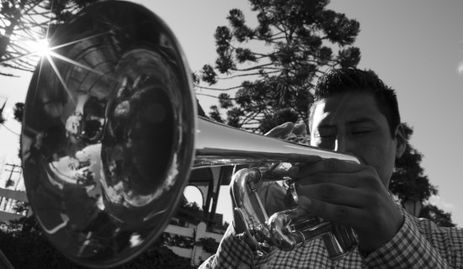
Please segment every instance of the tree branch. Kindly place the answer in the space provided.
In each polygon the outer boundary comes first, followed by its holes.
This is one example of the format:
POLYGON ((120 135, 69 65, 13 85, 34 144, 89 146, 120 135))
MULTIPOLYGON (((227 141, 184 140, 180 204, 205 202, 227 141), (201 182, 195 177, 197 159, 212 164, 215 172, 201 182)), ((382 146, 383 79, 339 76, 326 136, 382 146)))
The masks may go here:
MULTIPOLYGON (((225 80, 232 79, 240 77, 244 77, 260 75, 262 74, 258 72, 256 73, 250 73, 235 75, 224 77, 220 77, 217 79, 221 80, 225 80)), ((275 71, 267 71, 266 74, 271 74, 280 73, 281 71, 282 70, 277 70, 275 71)))
POLYGON ((270 63, 266 63, 266 64, 257 65, 249 68, 234 68, 231 70, 236 71, 244 72, 247 71, 251 71, 264 67, 272 66, 274 64, 270 63))
POLYGON ((241 88, 241 86, 237 86, 226 88, 221 88, 209 87, 198 85, 193 86, 201 89, 216 91, 228 91, 241 88))
POLYGON ((33 72, 33 70, 25 68, 22 68, 22 67, 9 64, 5 63, 3 63, 1 64, 5 67, 16 69, 23 71, 33 72))
POLYGON ((217 99, 219 99, 219 97, 214 95, 202 93, 195 93, 195 95, 199 96, 197 95, 211 97, 217 99))
POLYGON ((4 76, 13 77, 19 77, 19 76, 9 73, 4 73, 0 71, 0 75, 4 76))

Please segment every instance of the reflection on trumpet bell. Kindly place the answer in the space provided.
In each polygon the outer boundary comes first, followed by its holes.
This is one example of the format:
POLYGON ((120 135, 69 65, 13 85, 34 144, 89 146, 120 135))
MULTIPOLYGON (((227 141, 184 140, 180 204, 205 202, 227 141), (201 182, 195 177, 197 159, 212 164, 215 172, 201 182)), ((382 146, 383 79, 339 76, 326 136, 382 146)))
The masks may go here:
POLYGON ((196 112, 189 67, 175 37, 162 20, 141 5, 119 1, 104 1, 93 5, 78 14, 67 23, 59 26, 50 39, 53 50, 49 57, 42 59, 34 73, 26 98, 21 145, 24 176, 28 197, 37 218, 49 240, 68 257, 78 263, 92 267, 108 267, 120 264, 132 258, 145 249, 160 235, 170 219, 187 183, 194 154, 194 136, 196 112))
POLYGON ((176 114, 171 102, 174 98, 170 96, 172 92, 178 91, 178 86, 174 76, 175 72, 162 55, 154 51, 142 49, 136 49, 130 51, 122 56, 118 65, 117 72, 123 80, 122 85, 115 91, 106 108, 106 124, 102 141, 102 148, 101 155, 106 187, 112 192, 105 192, 106 203, 112 215, 130 227, 134 225, 140 225, 154 217, 159 213, 151 214, 149 205, 171 189, 175 185, 176 167, 176 162, 167 157, 174 152, 173 148, 177 143, 178 136, 173 125, 176 114))

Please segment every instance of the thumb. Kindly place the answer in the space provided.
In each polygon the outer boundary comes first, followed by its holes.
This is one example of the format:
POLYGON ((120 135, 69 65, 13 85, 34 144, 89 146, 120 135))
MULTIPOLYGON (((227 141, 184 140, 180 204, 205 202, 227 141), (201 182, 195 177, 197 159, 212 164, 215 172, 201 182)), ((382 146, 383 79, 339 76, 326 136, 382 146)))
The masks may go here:
POLYGON ((293 133, 297 136, 307 136, 307 128, 305 123, 304 122, 300 122, 300 123, 295 124, 293 131, 293 133))
POLYGON ((290 122, 285 122, 287 123, 284 123, 275 127, 266 133, 265 136, 273 137, 278 138, 284 138, 289 135, 292 131, 294 127, 294 123, 290 122))

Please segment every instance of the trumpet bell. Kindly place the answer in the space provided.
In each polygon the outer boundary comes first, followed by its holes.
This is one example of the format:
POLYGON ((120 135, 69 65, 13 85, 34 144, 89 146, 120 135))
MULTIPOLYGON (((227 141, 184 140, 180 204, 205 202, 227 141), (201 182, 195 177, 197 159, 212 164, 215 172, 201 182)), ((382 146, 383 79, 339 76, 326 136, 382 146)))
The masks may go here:
POLYGON ((50 39, 50 53, 41 59, 33 75, 26 98, 21 141, 21 151, 26 189, 34 213, 49 240, 69 258, 80 264, 91 267, 108 267, 120 264, 137 255, 147 247, 162 233, 177 205, 187 182, 194 155, 194 136, 196 120, 196 110, 190 71, 181 48, 172 32, 161 19, 141 5, 118 1, 105 1, 93 5, 76 16, 69 22, 58 27, 50 39))

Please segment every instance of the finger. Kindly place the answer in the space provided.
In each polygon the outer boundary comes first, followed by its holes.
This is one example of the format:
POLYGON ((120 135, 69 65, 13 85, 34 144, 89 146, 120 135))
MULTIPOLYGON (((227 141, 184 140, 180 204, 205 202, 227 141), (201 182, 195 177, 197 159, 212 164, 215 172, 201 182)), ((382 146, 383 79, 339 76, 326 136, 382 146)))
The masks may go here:
POLYGON ((352 173, 356 173, 362 171, 366 166, 348 161, 336 159, 323 159, 317 162, 303 163, 299 164, 299 174, 298 176, 302 178, 312 176, 317 174, 326 173, 348 173, 346 174, 352 173))
POLYGON ((363 210, 358 208, 345 206, 343 205, 331 204, 321 201, 314 199, 310 199, 303 196, 299 198, 298 206, 304 209, 310 215, 314 215, 335 223, 350 226, 356 228, 362 225, 362 221, 364 218, 365 214, 363 210))
POLYGON ((296 190, 298 195, 310 198, 315 200, 322 201, 327 203, 341 205, 345 205, 350 207, 363 208, 365 204, 368 204, 370 198, 368 194, 365 194, 365 192, 359 189, 336 184, 320 183, 321 184, 307 185, 296 185, 296 190))
POLYGON ((374 178, 370 179, 369 176, 361 172, 353 173, 338 173, 324 172, 322 173, 317 173, 302 177, 297 177, 300 175, 293 177, 296 181, 296 185, 306 186, 310 186, 316 184, 334 184, 352 188, 363 187, 364 182, 371 180, 375 180, 374 178), (364 179, 368 177, 369 179, 364 179))
POLYGON ((284 123, 275 127, 266 133, 265 136, 273 137, 278 138, 283 138, 289 135, 292 131, 294 127, 294 123, 290 122, 285 122, 287 123, 284 123))
POLYGON ((324 183, 335 184, 344 186, 352 188, 357 188, 369 192, 387 192, 386 188, 379 177, 375 169, 371 167, 367 167, 357 172, 346 172, 340 173, 322 172, 309 175, 304 177, 299 177, 295 176, 292 178, 296 180, 296 184, 303 185, 310 185, 324 183))
POLYGON ((307 136, 307 128, 305 123, 303 122, 302 122, 295 124, 295 125, 293 129, 293 133, 297 136, 307 136))

